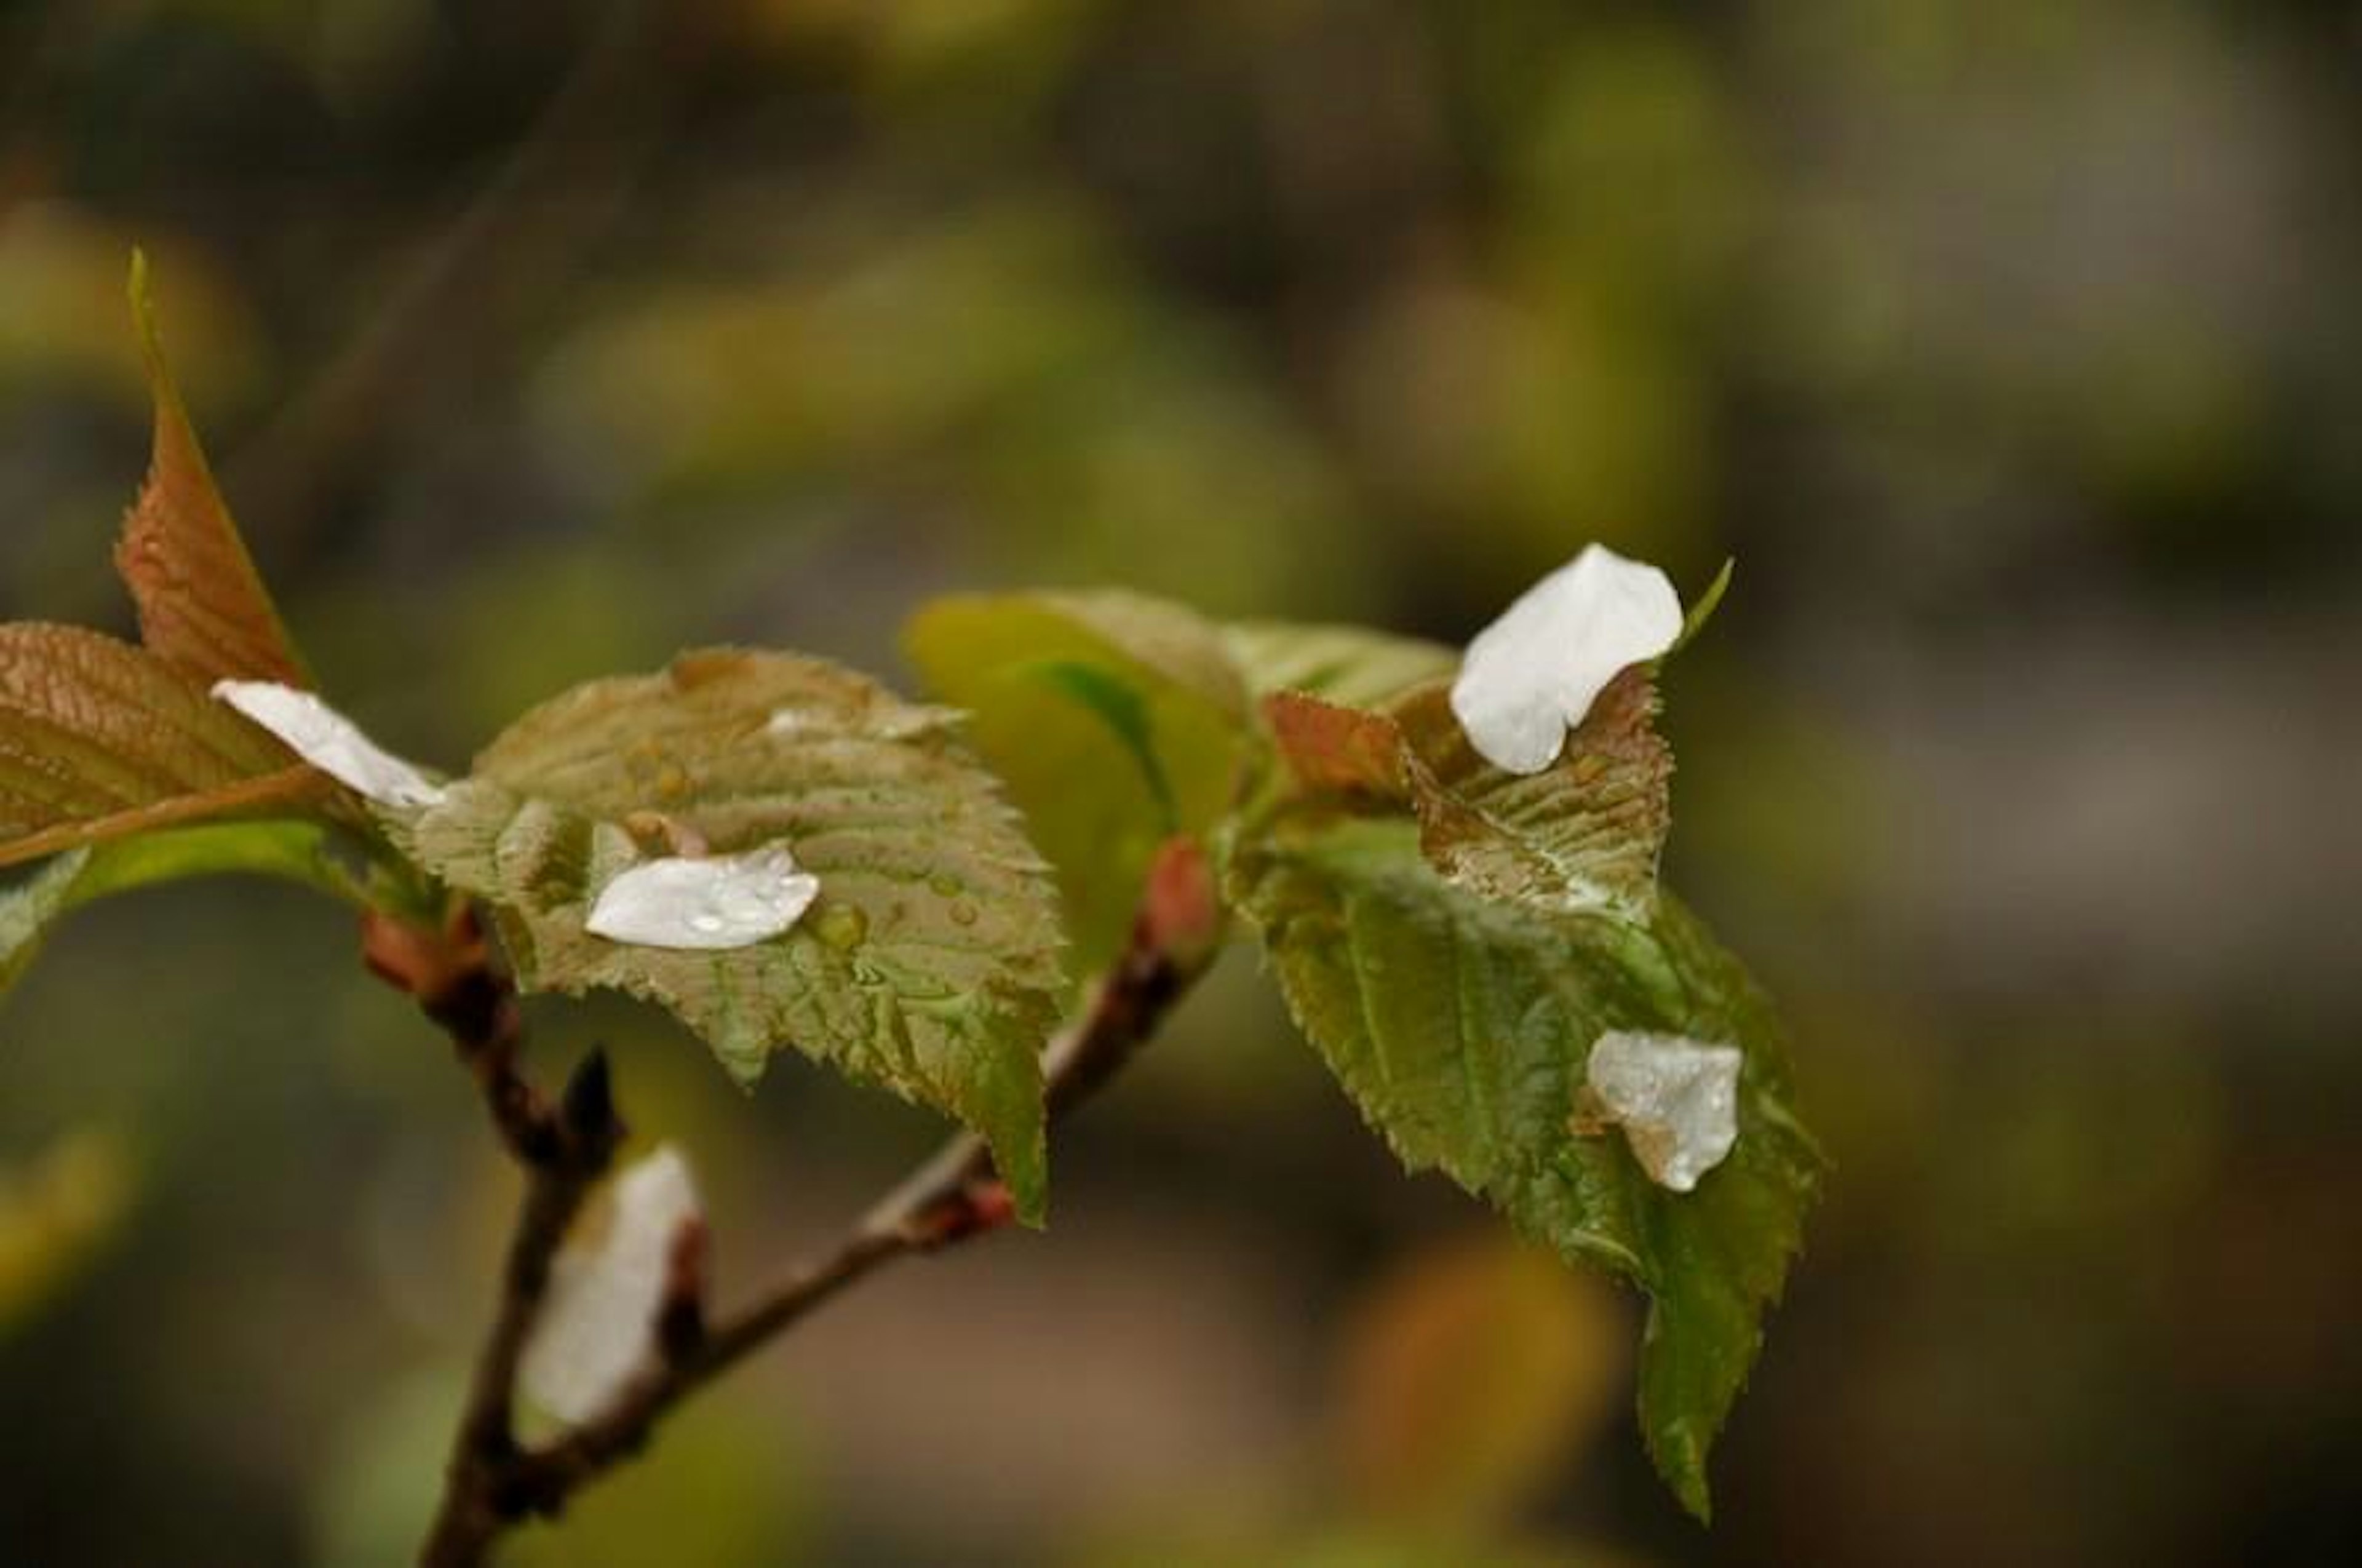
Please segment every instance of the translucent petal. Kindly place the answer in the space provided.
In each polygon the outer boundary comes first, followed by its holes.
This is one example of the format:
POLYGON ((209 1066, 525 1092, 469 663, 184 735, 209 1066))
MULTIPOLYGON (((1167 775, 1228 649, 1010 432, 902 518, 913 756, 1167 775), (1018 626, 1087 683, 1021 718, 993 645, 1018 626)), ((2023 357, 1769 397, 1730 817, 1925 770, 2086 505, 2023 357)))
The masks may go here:
POLYGON ((1606 1120, 1621 1125, 1636 1158, 1652 1179, 1675 1191, 1686 1192, 1729 1154, 1737 1141, 1737 1091, 1743 1056, 1736 1046, 1703 1043, 1677 1035, 1608 1031, 1593 1045, 1585 1078, 1606 1120))
POLYGON ((799 870, 788 849, 775 846, 738 856, 659 858, 634 867, 609 881, 599 894, 585 927, 590 933, 619 943, 666 949, 725 950, 745 947, 779 935, 792 926, 818 896, 819 879, 799 870))
POLYGON ((569 1425, 595 1418, 640 1368, 652 1345, 682 1228, 701 1221, 701 1205, 688 1165, 677 1149, 666 1144, 616 1177, 605 1225, 581 1225, 553 1263, 549 1293, 519 1368, 524 1390, 535 1403, 569 1425))
POLYGON ((1662 571, 1593 544, 1568 565, 1541 579, 1471 642, 1451 694, 1451 709, 1478 753, 1499 768, 1517 774, 1539 773, 1557 760, 1569 730, 1581 723, 1602 690, 1623 668, 1666 653, 1680 636, 1683 617, 1677 594, 1662 571))
POLYGON ((311 693, 276 682, 225 679, 212 687, 212 695, 270 732, 315 767, 378 804, 400 808, 417 808, 440 803, 446 792, 411 764, 381 749, 352 722, 311 693))

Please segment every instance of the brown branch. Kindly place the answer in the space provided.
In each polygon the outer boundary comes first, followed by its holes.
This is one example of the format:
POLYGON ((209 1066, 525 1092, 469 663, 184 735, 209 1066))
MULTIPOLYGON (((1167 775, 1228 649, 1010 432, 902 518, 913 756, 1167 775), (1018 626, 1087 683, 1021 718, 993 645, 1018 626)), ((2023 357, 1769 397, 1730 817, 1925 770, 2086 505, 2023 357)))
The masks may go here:
MULTIPOLYGON (((502 976, 462 955, 437 1003, 417 994, 459 1045, 506 1143, 528 1169, 528 1190, 512 1244, 502 1307, 482 1355, 448 1472, 444 1504, 421 1560, 425 1568, 473 1568, 507 1528, 534 1517, 555 1517, 576 1492, 642 1449, 669 1410, 888 1263, 943 1249, 1005 1227, 1013 1216, 1009 1192, 994 1175, 989 1147, 972 1132, 955 1136, 877 1204, 823 1258, 793 1273, 733 1315, 710 1322, 704 1309, 705 1236, 701 1224, 685 1228, 673 1251, 671 1286, 650 1330, 651 1366, 599 1416, 540 1450, 522 1450, 513 1435, 513 1388, 518 1360, 540 1308, 550 1260, 581 1199, 604 1167, 621 1131, 609 1103, 603 1059, 594 1055, 576 1082, 595 1081, 596 1113, 577 1128, 572 1088, 564 1111, 554 1113, 515 1072, 515 1004, 502 976)), ((1046 1107, 1054 1124, 1096 1093, 1132 1057, 1209 964, 1219 944, 1220 915, 1202 851, 1191 841, 1174 840, 1153 867, 1128 946, 1079 1017, 1044 1053, 1046 1107)), ((404 972, 436 969, 406 951, 389 963, 372 940, 371 964, 407 987, 404 972)))
POLYGON ((604 1052, 595 1051, 581 1062, 560 1100, 552 1104, 519 1071, 522 1023, 513 984, 497 963, 473 914, 462 909, 441 932, 425 931, 374 913, 364 920, 364 956, 374 972, 410 994, 446 1032, 475 1081, 501 1141, 525 1171, 526 1187, 505 1261, 500 1308, 471 1376, 469 1393, 447 1465, 445 1496, 421 1561, 436 1565, 474 1563, 508 1524, 502 1490, 520 1452, 514 1430, 513 1392, 519 1363, 546 1295, 553 1259, 584 1201, 610 1164, 624 1132, 614 1109, 604 1052))

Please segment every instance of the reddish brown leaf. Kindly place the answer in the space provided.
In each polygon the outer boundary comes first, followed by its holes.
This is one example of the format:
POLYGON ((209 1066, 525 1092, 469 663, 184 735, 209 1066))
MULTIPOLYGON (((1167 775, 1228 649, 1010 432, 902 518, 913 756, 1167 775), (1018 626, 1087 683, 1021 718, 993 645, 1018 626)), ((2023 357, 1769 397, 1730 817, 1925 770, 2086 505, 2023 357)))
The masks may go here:
POLYGON ((60 624, 0 624, 0 865, 172 823, 227 814, 321 788, 320 775, 292 760, 271 738, 215 701, 154 654, 92 631, 60 624))
POLYGON ((1264 698, 1264 712, 1279 754, 1300 782, 1309 789, 1399 798, 1407 790, 1404 735, 1394 720, 1382 713, 1334 704, 1298 691, 1279 691, 1264 698))
POLYGON ((1452 881, 1488 896, 1566 910, 1603 907, 1631 914, 1644 909, 1654 895, 1660 854, 1670 823, 1671 750, 1653 725, 1659 701, 1650 668, 1635 665, 1609 682, 1551 768, 1524 777, 1496 768, 1476 754, 1448 708, 1447 689, 1440 684, 1407 695, 1392 711, 1409 744, 1408 764, 1425 856, 1452 881))
POLYGON ((1659 856, 1670 819, 1671 752, 1653 726, 1657 700, 1651 671, 1637 665, 1610 681, 1551 767, 1529 777, 1504 772, 1478 756, 1449 706, 1447 685, 1440 680, 1414 689, 1379 711, 1342 706, 1295 690, 1271 694, 1262 704, 1275 748, 1304 791, 1378 805, 1408 803, 1419 822, 1421 852, 1451 881, 1486 897, 1564 911, 1600 908, 1631 915, 1644 911, 1654 894, 1659 856))
POLYGON ((310 679, 235 526, 163 359, 142 258, 135 256, 130 287, 154 403, 154 440, 149 475, 128 516, 116 552, 116 568, 136 602, 144 643, 166 662, 204 684, 222 678, 259 679, 308 687, 310 679))

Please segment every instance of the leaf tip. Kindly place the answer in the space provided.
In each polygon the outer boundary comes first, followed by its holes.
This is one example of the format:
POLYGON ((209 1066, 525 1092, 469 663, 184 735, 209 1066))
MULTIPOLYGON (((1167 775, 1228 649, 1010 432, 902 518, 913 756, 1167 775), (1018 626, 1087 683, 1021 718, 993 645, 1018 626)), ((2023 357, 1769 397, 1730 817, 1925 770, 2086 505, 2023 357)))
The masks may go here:
POLYGON ((152 269, 145 248, 135 245, 131 249, 127 280, 127 297, 151 388, 160 399, 170 390, 170 381, 164 371, 160 330, 152 291, 152 269))
POLYGON ((1711 1526, 1713 1510, 1704 1450, 1686 1422, 1675 1421, 1660 1427, 1645 1423, 1650 1457, 1661 1478, 1682 1507, 1702 1526, 1711 1526))
POLYGON ((1735 571, 1736 559, 1734 556, 1726 558, 1719 569, 1687 612, 1681 630, 1667 657, 1681 652, 1701 633, 1718 607, 1728 589, 1735 571))

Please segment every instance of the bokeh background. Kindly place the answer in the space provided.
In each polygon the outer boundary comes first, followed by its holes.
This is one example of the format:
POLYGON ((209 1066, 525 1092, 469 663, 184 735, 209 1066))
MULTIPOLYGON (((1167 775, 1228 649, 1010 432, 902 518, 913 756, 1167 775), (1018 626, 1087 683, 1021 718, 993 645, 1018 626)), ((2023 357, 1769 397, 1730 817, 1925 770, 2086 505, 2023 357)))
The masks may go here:
MULTIPOLYGON (((127 623, 105 557, 147 439, 121 285, 135 241, 154 257, 169 341, 234 503, 332 691, 399 749, 452 766, 528 701, 703 640, 783 642, 893 672, 900 618, 944 588, 1116 580, 1228 613, 1358 619, 1457 641, 1590 538, 1663 562, 1692 590, 1735 554, 1735 592, 1670 690, 1681 768, 1671 875, 1784 999, 1807 1104, 1838 1166, 1760 1370, 1720 1448, 1715 1528, 1686 1522, 1647 1471, 1628 1413, 1633 1300, 1508 1249, 1475 1205, 1390 1165, 1240 959, 1128 1081, 1061 1139, 1054 1227, 909 1268, 840 1307, 668 1431, 656 1457, 516 1553, 522 1563, 1435 1567, 1496 1563, 2268 1564, 2362 1562, 2362 24, 2350 6, 2276 0, 1731 0, 1683 7, 1540 0, 681 0, 663 6, 474 6, 457 0, 17 0, 0 6, 0 616, 127 623)), ((157 891, 80 916, 0 1016, 0 1562, 32 1564, 389 1564, 414 1543, 496 1258, 512 1187, 436 1038, 354 965, 347 920, 288 889, 239 885, 157 891)), ((744 1287, 833 1229, 933 1138, 927 1121, 787 1062, 748 1099, 656 1013, 622 1005, 535 1010, 544 1066, 611 1041, 637 1126, 691 1149, 715 1209, 723 1286, 744 1287)))

